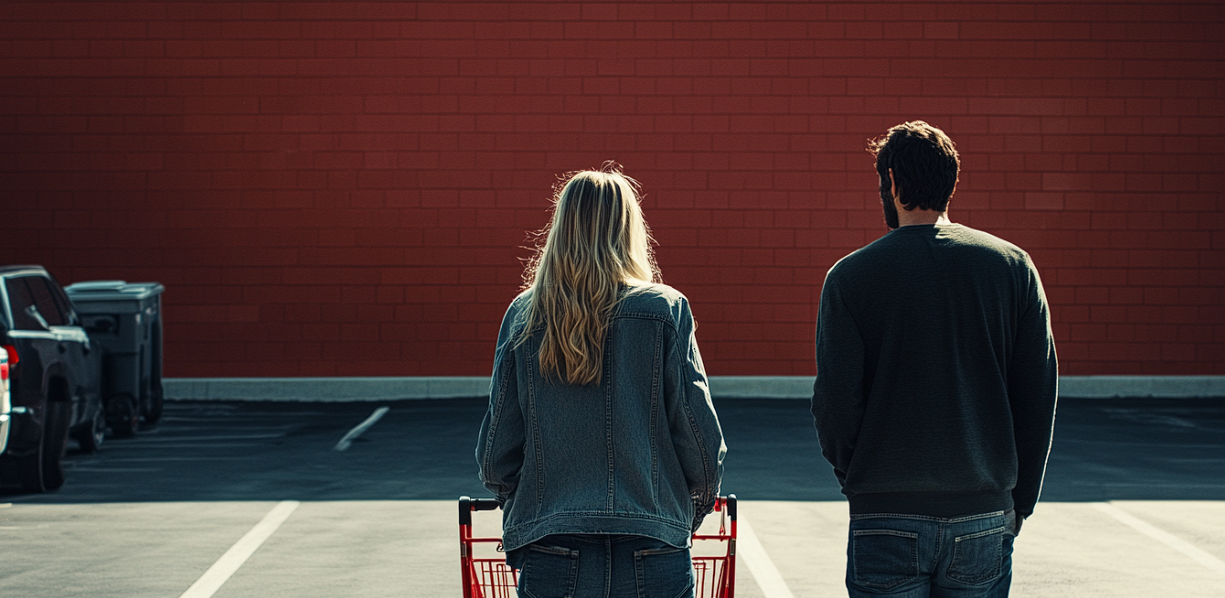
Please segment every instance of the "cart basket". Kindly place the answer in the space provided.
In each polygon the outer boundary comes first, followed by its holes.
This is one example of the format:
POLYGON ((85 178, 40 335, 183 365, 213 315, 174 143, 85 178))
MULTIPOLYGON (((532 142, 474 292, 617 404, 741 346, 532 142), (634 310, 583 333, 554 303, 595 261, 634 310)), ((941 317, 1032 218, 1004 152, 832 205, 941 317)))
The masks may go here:
MULTIPOLYGON (((518 572, 506 564, 504 557, 478 554, 480 546, 496 546, 496 553, 502 552, 501 537, 473 537, 472 512, 499 509, 499 503, 493 499, 473 499, 465 496, 459 499, 461 575, 464 598, 515 598, 518 572)), ((720 514, 718 533, 710 534, 694 533, 692 558, 695 578, 695 598, 734 598, 737 525, 736 496, 732 494, 717 500, 714 511, 720 514)), ((484 553, 491 552, 487 547, 484 553)))

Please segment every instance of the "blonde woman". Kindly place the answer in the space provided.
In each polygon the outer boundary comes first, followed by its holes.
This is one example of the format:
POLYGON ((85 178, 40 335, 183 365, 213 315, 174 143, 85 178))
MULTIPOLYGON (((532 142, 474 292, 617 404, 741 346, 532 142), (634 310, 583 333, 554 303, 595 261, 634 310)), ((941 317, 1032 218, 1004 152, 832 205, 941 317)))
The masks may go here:
POLYGON ((560 597, 693 596, 694 584, 689 551, 689 538, 718 498, 725 447, 694 334, 694 322, 686 297, 659 281, 636 182, 622 174, 616 163, 606 163, 601 170, 576 172, 560 185, 546 239, 526 270, 527 289, 512 302, 502 323, 496 349, 489 405, 475 450, 482 480, 503 505, 503 542, 509 564, 520 570, 519 595, 540 598, 560 597))

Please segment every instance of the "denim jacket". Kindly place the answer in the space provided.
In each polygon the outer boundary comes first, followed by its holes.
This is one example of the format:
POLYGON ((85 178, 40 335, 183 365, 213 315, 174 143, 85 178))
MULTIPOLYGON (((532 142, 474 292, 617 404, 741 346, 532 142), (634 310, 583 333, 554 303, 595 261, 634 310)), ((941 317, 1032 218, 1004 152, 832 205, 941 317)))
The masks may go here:
POLYGON ((678 547, 688 546, 690 536, 718 498, 725 447, 694 334, 694 323, 686 297, 664 284, 628 287, 611 315, 605 342, 602 380, 599 385, 579 386, 544 377, 539 368, 539 333, 515 348, 530 290, 515 298, 505 315, 497 343, 489 403, 475 451, 481 480, 504 505, 503 544, 508 552, 552 534, 627 534, 648 536, 678 547))

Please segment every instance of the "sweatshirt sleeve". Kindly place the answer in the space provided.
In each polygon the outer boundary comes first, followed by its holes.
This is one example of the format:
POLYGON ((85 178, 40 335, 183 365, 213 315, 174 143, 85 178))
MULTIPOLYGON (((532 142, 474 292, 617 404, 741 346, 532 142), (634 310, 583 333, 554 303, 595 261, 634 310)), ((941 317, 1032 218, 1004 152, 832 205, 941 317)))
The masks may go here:
POLYGON ((1057 400, 1058 370, 1055 346, 1051 328, 1049 308, 1037 270, 1026 254, 1025 259, 1028 281, 1023 311, 1018 319, 1012 357, 1008 367, 1008 390, 1016 443, 1018 470, 1017 486, 1012 490, 1016 513, 1024 518, 1032 513, 1040 493, 1053 433, 1053 423, 1057 400))
POLYGON ((503 506, 516 489, 524 457, 523 453, 526 436, 523 414, 518 398, 517 379, 513 347, 514 343, 512 328, 517 306, 513 302, 503 321, 496 347, 493 374, 491 378, 489 405, 480 429, 476 450, 479 478, 503 506))
POLYGON ((694 507, 694 520, 691 527, 695 531, 705 516, 712 510, 719 495, 726 448, 720 425, 709 393, 708 382, 696 340, 694 321, 687 301, 681 298, 676 324, 676 334, 665 365, 664 387, 665 403, 668 407, 670 431, 676 453, 683 470, 694 507))
POLYGON ((845 485, 847 473, 854 451, 864 413, 865 403, 863 378, 864 366, 864 343, 852 315, 846 306, 832 269, 823 287, 817 320, 816 347, 817 375, 814 384, 811 410, 823 455, 832 466, 840 484, 845 485))

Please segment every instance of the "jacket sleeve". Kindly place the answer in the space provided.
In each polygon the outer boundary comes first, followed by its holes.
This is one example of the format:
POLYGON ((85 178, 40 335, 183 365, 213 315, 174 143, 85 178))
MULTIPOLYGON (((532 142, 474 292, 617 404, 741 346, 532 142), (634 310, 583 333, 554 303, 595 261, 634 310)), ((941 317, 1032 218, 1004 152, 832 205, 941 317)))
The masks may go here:
POLYGON ((518 395, 512 326, 517 310, 513 302, 503 321, 496 347, 493 374, 491 378, 489 405, 480 429, 476 450, 479 478, 503 506, 515 492, 524 458, 525 429, 523 416, 518 395))
POLYGON ((1013 491, 1014 508, 1019 516, 1025 517, 1031 514, 1039 497, 1051 444, 1057 398, 1058 368, 1048 305, 1038 273, 1027 255, 1024 261, 1029 271, 1022 311, 1017 323, 1015 340, 1007 376, 1010 408, 1012 412, 1017 455, 1018 471, 1017 484, 1013 491))
POLYGON ((693 530, 697 529, 706 515, 712 511, 719 494, 726 448, 719 421, 710 397, 708 382, 696 340, 694 321, 687 302, 681 298, 676 324, 676 333, 664 364, 664 380, 665 404, 669 406, 669 425, 675 451, 683 469, 694 508, 693 530))
POLYGON ((833 466, 835 476, 841 485, 845 485, 849 466, 853 455, 865 408, 864 382, 864 344, 859 330, 851 314, 846 307, 832 269, 825 282, 820 300, 816 336, 816 359, 817 371, 811 404, 815 427, 824 458, 833 466))

